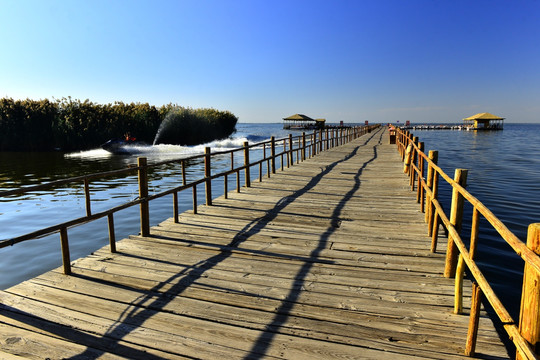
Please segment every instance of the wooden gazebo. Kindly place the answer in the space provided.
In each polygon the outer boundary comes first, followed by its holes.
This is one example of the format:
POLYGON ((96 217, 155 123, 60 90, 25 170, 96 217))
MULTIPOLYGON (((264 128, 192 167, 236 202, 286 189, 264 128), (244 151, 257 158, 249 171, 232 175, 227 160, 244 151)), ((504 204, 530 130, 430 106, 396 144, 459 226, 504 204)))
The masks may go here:
POLYGON ((504 118, 494 115, 490 113, 480 113, 464 119, 466 126, 470 126, 472 130, 503 130, 503 124, 504 118))
POLYGON ((290 116, 283 119, 284 123, 283 124, 283 129, 311 129, 316 128, 317 120, 311 118, 303 114, 295 114, 290 116))

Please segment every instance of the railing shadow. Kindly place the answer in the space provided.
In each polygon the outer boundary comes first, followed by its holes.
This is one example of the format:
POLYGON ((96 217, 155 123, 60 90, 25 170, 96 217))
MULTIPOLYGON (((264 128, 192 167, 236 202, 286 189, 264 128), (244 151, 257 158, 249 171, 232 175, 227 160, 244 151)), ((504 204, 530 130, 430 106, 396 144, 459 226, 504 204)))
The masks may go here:
MULTIPOLYGON (((200 279, 207 272, 231 256, 234 249, 238 248, 240 244, 258 233, 292 203, 298 198, 312 189, 328 174, 338 165, 347 161, 354 157, 361 146, 366 146, 379 131, 370 134, 363 144, 358 145, 349 153, 341 159, 326 166, 303 187, 292 194, 284 197, 267 213, 252 221, 239 231, 229 243, 221 248, 219 253, 195 264, 189 266, 143 293, 125 309, 104 334, 100 336, 94 336, 89 340, 91 344, 100 344, 99 339, 109 338, 102 346, 90 347, 79 354, 68 359, 97 359, 106 353, 106 349, 110 349, 114 347, 121 348, 120 343, 124 337, 141 326, 149 319, 200 279)), ((373 148, 373 156, 361 166, 355 176, 355 184, 341 200, 333 211, 331 224, 320 238, 317 248, 312 251, 309 257, 302 258, 303 266, 295 277, 293 285, 288 295, 277 311, 274 320, 266 327, 274 331, 264 331, 254 344, 246 358, 252 359, 264 356, 279 327, 285 323, 295 302, 301 294, 299 290, 307 275, 314 264, 327 261, 318 258, 320 253, 326 246, 329 237, 336 231, 341 213, 344 207, 360 187, 360 177, 366 166, 377 158, 377 144, 373 148)), ((157 358, 146 354, 142 358, 157 358)), ((73 329, 74 335, 82 332, 73 329)), ((140 354, 132 354, 136 359, 140 354)), ((122 349, 127 351, 132 349, 122 349)))
MULTIPOLYGON (((326 247, 330 237, 339 227, 340 217, 345 206, 352 198, 355 193, 359 190, 361 183, 360 177, 364 169, 377 158, 377 144, 373 148, 373 156, 359 168, 354 177, 355 182, 353 186, 344 196, 333 210, 331 224, 327 229, 320 237, 318 245, 311 253, 310 257, 314 261, 305 261, 301 268, 295 276, 293 284, 289 293, 282 302, 282 305, 276 310, 276 314, 272 322, 265 326, 266 329, 272 329, 263 332, 252 347, 250 352, 244 359, 257 359, 265 356, 267 350, 272 343, 273 339, 277 334, 279 329, 286 323, 290 315, 292 309, 295 305, 301 293, 301 290, 309 273, 314 263, 321 253, 326 247)), ((358 146, 352 153, 341 160, 330 165, 322 172, 317 177, 317 183, 326 174, 330 172, 335 166, 352 158, 358 150, 358 146)), ((364 145, 373 137, 372 135, 364 145)))
MULTIPOLYGON (((108 331, 106 335, 119 339, 124 335, 125 331, 121 325, 128 319, 131 325, 142 325, 151 316, 155 313, 155 306, 163 307, 204 275, 203 274, 231 256, 232 252, 231 248, 236 248, 243 242, 260 232, 266 225, 272 221, 290 204, 316 186, 324 176, 330 173, 336 166, 349 160, 355 156, 361 146, 365 146, 377 133, 373 133, 363 144, 356 147, 342 159, 330 164, 317 175, 312 178, 306 185, 292 194, 283 198, 276 203, 275 207, 264 215, 252 221, 243 228, 220 253, 196 264, 174 275, 166 281, 159 284, 150 291, 150 295, 141 297, 131 310, 127 310, 108 331), (177 283, 164 292, 156 299, 155 294, 167 284, 174 283, 179 277, 185 277, 183 281, 177 283), (144 304, 153 310, 141 311, 137 303, 144 304)), ((318 247, 314 249, 294 279, 292 289, 299 289, 314 263, 318 261, 319 253, 325 248, 328 238, 336 230, 336 226, 330 226, 320 239, 318 247)), ((268 328, 276 330, 286 321, 293 306, 300 293, 298 290, 291 290, 281 306, 277 311, 276 316, 268 328)), ((377 155, 376 146, 374 146, 372 158, 365 162, 355 175, 355 184, 343 198, 333 212, 332 218, 337 222, 343 208, 360 186, 360 176, 367 165, 376 159, 377 155)), ((264 355, 276 332, 265 331, 259 338, 253 346, 246 358, 255 358, 264 355)), ((86 359, 88 354, 83 354, 71 359, 86 359)))

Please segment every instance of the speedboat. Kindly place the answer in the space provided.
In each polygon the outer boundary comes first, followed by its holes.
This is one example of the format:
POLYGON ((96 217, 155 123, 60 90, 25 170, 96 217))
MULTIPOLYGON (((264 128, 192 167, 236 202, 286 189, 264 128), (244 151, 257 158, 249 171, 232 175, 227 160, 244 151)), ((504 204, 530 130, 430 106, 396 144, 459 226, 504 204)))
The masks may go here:
POLYGON ((134 145, 138 145, 139 143, 129 140, 120 139, 116 138, 117 139, 112 139, 101 145, 102 149, 114 154, 119 155, 128 155, 133 154, 133 151, 129 151, 128 147, 134 145))

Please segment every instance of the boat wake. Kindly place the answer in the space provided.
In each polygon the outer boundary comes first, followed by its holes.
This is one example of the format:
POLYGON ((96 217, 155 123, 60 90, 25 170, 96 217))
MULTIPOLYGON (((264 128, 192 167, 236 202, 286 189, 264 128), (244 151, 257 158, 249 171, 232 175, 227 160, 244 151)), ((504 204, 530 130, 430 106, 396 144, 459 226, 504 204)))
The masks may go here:
POLYGON ((226 139, 215 141, 209 143, 192 146, 188 146, 161 144, 156 145, 128 144, 120 146, 121 154, 114 154, 101 148, 84 151, 65 154, 65 158, 98 159, 103 159, 111 157, 145 156, 154 160, 164 160, 189 157, 195 155, 204 153, 206 147, 210 147, 213 152, 242 147, 245 141, 251 144, 265 140, 259 137, 241 136, 237 136, 226 139))

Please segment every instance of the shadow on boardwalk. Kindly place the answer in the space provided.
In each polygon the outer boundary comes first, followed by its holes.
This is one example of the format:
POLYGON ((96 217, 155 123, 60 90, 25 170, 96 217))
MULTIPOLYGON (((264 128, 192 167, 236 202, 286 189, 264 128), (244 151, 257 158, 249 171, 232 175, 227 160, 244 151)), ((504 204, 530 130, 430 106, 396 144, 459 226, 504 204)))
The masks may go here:
MULTIPOLYGON (((82 339, 86 340, 84 345, 89 347, 83 352, 70 358, 72 359, 97 359, 109 349, 115 349, 117 353, 134 358, 159 359, 161 358, 119 343, 128 334, 136 330, 155 314, 161 310, 177 296, 183 293, 187 288, 191 286, 208 271, 231 256, 232 250, 251 237, 257 234, 293 202, 312 189, 339 164, 348 161, 356 155, 360 147, 366 146, 370 140, 377 136, 382 137, 381 131, 372 134, 361 144, 355 147, 351 152, 341 159, 328 165, 300 189, 278 201, 273 208, 264 215, 252 221, 236 234, 230 243, 221 247, 220 253, 190 266, 147 291, 141 292, 141 296, 128 307, 124 311, 102 337, 109 340, 100 342, 101 337, 66 328, 58 331, 58 335, 67 339, 76 339, 80 343, 82 339)), ((360 187, 362 173, 367 166, 377 158, 377 145, 374 144, 372 157, 361 165, 354 177, 355 183, 333 210, 330 225, 320 237, 317 247, 311 251, 310 256, 302 258, 304 262, 295 277, 289 292, 277 310, 273 319, 265 328, 251 348, 245 359, 256 359, 264 356, 281 326, 286 323, 292 309, 300 295, 302 286, 314 263, 327 262, 319 259, 321 251, 327 247, 328 239, 338 229, 343 209, 360 187)), ((18 314, 12 313, 14 318, 24 322, 29 321, 27 315, 18 310, 18 314)), ((71 276, 84 278, 88 280, 106 282, 75 273, 71 276)), ((141 291, 136 289, 129 288, 133 291, 141 291)), ((381 137, 377 143, 381 145, 381 137)), ((163 236, 154 236, 161 238, 167 238, 163 236)), ((31 323, 35 325, 34 318, 31 323)), ((115 286, 120 285, 109 283, 115 286)))

